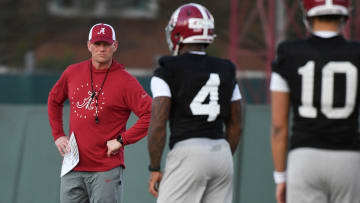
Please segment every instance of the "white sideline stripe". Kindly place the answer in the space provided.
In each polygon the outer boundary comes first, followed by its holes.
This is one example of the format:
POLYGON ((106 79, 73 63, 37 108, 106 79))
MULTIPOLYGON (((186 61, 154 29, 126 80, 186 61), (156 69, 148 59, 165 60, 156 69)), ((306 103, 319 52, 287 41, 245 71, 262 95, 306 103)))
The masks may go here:
POLYGON ((266 77, 266 72, 264 71, 237 71, 236 74, 236 78, 241 79, 241 78, 252 79, 265 79, 266 77))
MULTIPOLYGON (((266 72, 264 71, 237 71, 236 74, 236 78, 239 79, 243 78, 250 79, 262 79, 266 78, 266 72)), ((136 76, 152 76, 155 69, 151 69, 135 68, 126 68, 126 69, 131 75, 136 76)))
MULTIPOLYGON (((239 79, 245 78, 248 79, 265 79, 266 77, 266 72, 264 71, 237 71, 236 74, 236 78, 239 79)), ((152 76, 155 69, 153 68, 126 68, 126 71, 130 73, 131 75, 135 76, 144 77, 148 77, 152 76)), ((0 74, 13 73, 23 73, 23 68, 10 68, 6 66, 1 66, 0 64, 0 74)), ((52 72, 52 71, 40 69, 36 69, 36 71, 48 72, 52 72)))

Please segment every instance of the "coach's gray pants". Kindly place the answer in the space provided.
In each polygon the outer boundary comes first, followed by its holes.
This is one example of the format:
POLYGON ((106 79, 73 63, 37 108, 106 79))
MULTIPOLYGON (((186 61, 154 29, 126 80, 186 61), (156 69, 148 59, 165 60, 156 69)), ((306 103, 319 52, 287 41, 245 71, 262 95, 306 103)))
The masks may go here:
POLYGON ((118 167, 111 170, 103 172, 84 172, 72 171, 67 174, 61 178, 60 197, 60 203, 122 203, 122 181, 123 171, 122 167, 118 167))
POLYGON ((216 140, 200 138, 193 138, 177 143, 167 156, 165 170, 163 178, 160 184, 159 195, 157 203, 232 203, 232 195, 233 161, 231 151, 228 142, 223 139, 216 140))
POLYGON ((290 152, 288 160, 287 175, 287 203, 360 203, 360 152, 354 151, 331 150, 327 150, 308 148, 299 148, 290 152))

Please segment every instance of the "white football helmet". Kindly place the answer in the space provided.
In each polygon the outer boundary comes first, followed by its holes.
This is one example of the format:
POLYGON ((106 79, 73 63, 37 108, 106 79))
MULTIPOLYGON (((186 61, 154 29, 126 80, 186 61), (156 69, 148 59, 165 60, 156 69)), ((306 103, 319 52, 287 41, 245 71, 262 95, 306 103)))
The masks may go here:
POLYGON ((340 27, 345 24, 350 12, 349 11, 350 1, 348 0, 302 0, 302 4, 304 15, 304 23, 306 27, 309 31, 313 31, 310 25, 309 18, 319 16, 334 15, 343 16, 343 19, 340 27))
POLYGON ((169 48, 173 55, 177 55, 180 48, 182 44, 193 43, 207 44, 211 44, 215 38, 214 29, 214 19, 211 13, 203 6, 199 4, 194 3, 190 3, 184 5, 180 7, 173 13, 169 22, 165 29, 166 33, 166 37, 169 48))

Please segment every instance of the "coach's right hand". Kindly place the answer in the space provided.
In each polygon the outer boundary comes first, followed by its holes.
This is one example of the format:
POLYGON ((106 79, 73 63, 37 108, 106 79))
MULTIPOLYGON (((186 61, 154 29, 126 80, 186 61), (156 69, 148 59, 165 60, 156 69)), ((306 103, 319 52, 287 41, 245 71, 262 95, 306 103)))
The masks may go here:
POLYGON ((62 136, 60 137, 55 141, 55 145, 56 145, 61 155, 64 156, 65 154, 70 152, 69 142, 68 144, 69 138, 66 136, 62 136))
POLYGON ((156 172, 151 172, 150 176, 149 185, 149 191, 154 197, 158 197, 158 191, 161 179, 162 179, 162 172, 154 171, 156 172))

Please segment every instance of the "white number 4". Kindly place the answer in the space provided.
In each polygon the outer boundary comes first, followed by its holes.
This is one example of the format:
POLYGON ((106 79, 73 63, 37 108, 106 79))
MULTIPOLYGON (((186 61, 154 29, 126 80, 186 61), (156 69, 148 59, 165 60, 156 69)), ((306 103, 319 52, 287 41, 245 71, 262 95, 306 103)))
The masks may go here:
POLYGON ((215 120, 216 118, 220 113, 220 106, 218 103, 219 97, 218 88, 220 84, 220 79, 218 74, 216 73, 211 73, 209 78, 206 83, 200 90, 194 98, 191 103, 190 106, 191 111, 193 115, 208 115, 208 117, 207 121, 210 122, 215 120), (208 104, 203 104, 203 103, 206 99, 209 94, 210 96, 210 100, 208 104))

